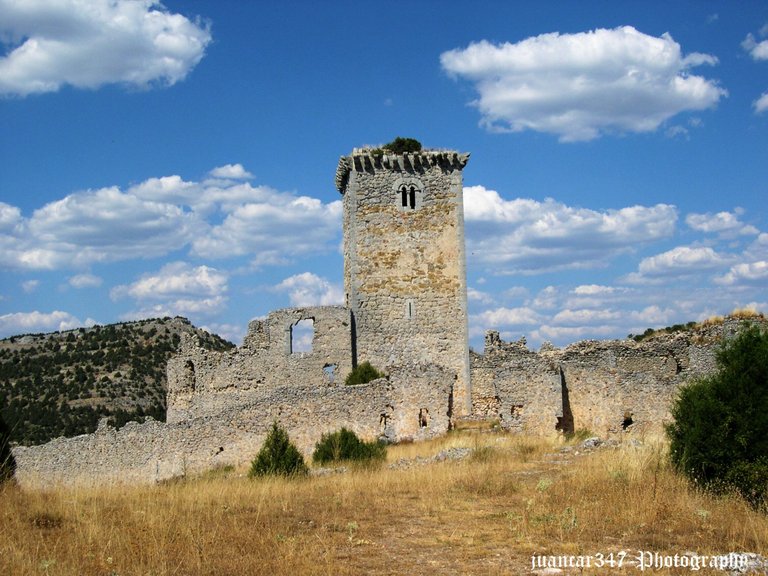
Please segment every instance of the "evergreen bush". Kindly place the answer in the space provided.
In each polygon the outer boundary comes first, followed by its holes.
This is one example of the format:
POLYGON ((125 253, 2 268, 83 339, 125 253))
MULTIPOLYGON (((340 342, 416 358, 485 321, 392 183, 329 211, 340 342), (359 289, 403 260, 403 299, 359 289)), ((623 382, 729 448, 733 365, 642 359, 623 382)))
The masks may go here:
POLYGON ((397 137, 391 142, 382 146, 382 148, 395 154, 412 153, 421 151, 422 147, 421 143, 417 140, 412 138, 397 137))
POLYGON ((374 367, 373 367, 369 361, 365 361, 354 368, 347 377, 345 381, 345 385, 353 385, 364 384, 376 379, 384 377, 384 374, 380 372, 374 367))
POLYGON ((730 341, 725 343, 717 354, 717 372, 695 380, 681 389, 671 411, 673 420, 666 429, 670 444, 670 457, 674 466, 697 484, 716 492, 736 490, 755 507, 765 507, 768 496, 768 333, 755 326, 748 326, 730 341))
POLYGON ((15 460, 12 453, 10 443, 10 432, 6 424, 1 415, 0 416, 0 483, 1 483, 13 477, 16 467, 15 460))
POLYGON ((352 461, 365 462, 380 461, 386 458, 386 447, 381 443, 376 441, 370 442, 361 441, 354 432, 342 427, 339 431, 322 435, 320 441, 316 444, 313 456, 314 463, 324 464, 343 461, 352 461))
POLYGON ((271 475, 278 475, 290 477, 307 475, 308 471, 304 458, 296 447, 290 441, 287 432, 275 421, 261 449, 252 462, 248 477, 271 475))

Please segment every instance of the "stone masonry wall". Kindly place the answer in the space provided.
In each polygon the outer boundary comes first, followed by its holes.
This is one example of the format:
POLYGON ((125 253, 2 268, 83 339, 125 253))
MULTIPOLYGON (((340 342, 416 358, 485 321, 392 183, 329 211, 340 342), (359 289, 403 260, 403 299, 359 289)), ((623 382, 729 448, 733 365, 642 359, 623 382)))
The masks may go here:
POLYGON ((308 459, 322 434, 346 427, 367 441, 382 438, 392 441, 419 440, 443 434, 448 430, 452 377, 439 367, 412 365, 394 369, 388 378, 357 386, 308 384, 249 389, 230 393, 220 411, 197 409, 198 416, 174 423, 146 422, 142 424, 130 423, 118 431, 102 423, 96 433, 72 438, 60 438, 41 446, 14 448, 18 482, 25 487, 40 487, 90 485, 114 483, 151 483, 205 471, 219 466, 247 464, 256 456, 274 420, 287 429, 292 440, 308 459))
POLYGON ((578 342, 561 350, 545 344, 539 352, 529 351, 524 342, 505 343, 494 330, 486 335, 484 355, 471 355, 471 375, 473 383, 473 408, 475 417, 496 418, 504 428, 539 434, 550 434, 556 430, 567 432, 586 430, 598 435, 613 435, 626 432, 662 434, 664 423, 669 421, 669 409, 680 386, 691 378, 714 371, 716 351, 724 339, 732 337, 742 324, 738 318, 726 318, 723 323, 707 325, 694 331, 663 335, 639 342, 628 340, 578 342))
POLYGON ((431 363, 443 366, 457 374, 454 402, 456 415, 467 414, 471 408, 469 376, 462 184, 462 172, 469 155, 436 151, 398 155, 379 155, 363 150, 341 159, 337 173, 337 184, 344 197, 344 276, 348 305, 353 315, 357 359, 384 368, 408 362, 431 363))

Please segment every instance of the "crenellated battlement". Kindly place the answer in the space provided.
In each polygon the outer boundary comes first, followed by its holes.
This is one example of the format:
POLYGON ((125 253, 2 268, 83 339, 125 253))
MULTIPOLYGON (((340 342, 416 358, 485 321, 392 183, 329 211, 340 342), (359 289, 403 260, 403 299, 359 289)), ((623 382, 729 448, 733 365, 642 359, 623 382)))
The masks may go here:
POLYGON ((470 154, 446 150, 429 150, 412 153, 396 154, 374 150, 369 148, 355 148, 350 156, 341 156, 337 167, 335 180, 336 186, 340 193, 345 193, 351 171, 364 172, 373 172, 377 170, 383 170, 401 172, 422 172, 437 166, 444 170, 462 170, 469 160, 470 154))

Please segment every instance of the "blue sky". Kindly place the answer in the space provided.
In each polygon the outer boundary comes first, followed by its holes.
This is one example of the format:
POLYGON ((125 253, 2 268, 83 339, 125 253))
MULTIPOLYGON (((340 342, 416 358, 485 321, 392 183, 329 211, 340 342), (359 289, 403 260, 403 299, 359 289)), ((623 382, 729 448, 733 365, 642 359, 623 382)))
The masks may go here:
POLYGON ((333 180, 338 158, 358 146, 382 144, 398 136, 418 138, 425 146, 472 153, 464 173, 471 341, 479 349, 485 329, 498 329, 508 340, 525 336, 533 348, 548 340, 560 346, 583 338, 613 338, 748 307, 768 311, 768 5, 764 2, 450 2, 250 2, 227 0, 0 0, 0 336, 177 314, 239 343, 249 321, 280 307, 342 302, 341 205, 333 180))

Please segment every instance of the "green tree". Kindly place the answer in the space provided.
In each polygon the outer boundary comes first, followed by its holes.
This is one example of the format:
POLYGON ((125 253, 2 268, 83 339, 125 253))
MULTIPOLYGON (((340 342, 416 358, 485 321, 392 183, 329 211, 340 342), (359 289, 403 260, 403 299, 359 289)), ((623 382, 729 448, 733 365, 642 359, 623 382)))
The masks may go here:
POLYGON ((355 433, 342 427, 339 431, 322 435, 320 441, 316 444, 313 456, 313 462, 323 464, 348 460, 366 462, 383 460, 386 456, 386 447, 379 442, 365 442, 360 440, 355 433))
POLYGON ((421 151, 422 147, 421 143, 417 140, 412 138, 405 138, 397 136, 392 142, 385 144, 382 148, 387 150, 395 154, 412 153, 421 151))
POLYGON ((287 432, 275 421, 261 449, 252 463, 249 473, 250 477, 269 475, 296 476, 303 476, 309 472, 303 457, 296 447, 290 441, 287 432))
POLYGON ((768 333, 757 326, 747 326, 733 339, 725 343, 717 355, 717 371, 711 375, 700 378, 682 388, 671 410, 673 421, 667 427, 671 460, 675 467, 696 483, 717 492, 735 489, 755 506, 765 506, 768 495, 768 333))
POLYGON ((10 433, 6 424, 1 415, 0 416, 0 483, 10 479, 13 475, 15 471, 16 465, 10 446, 10 433))
POLYGON ((350 373, 345 380, 345 385, 353 385, 364 384, 376 379, 384 377, 384 375, 371 365, 370 361, 366 361, 357 365, 350 373))

